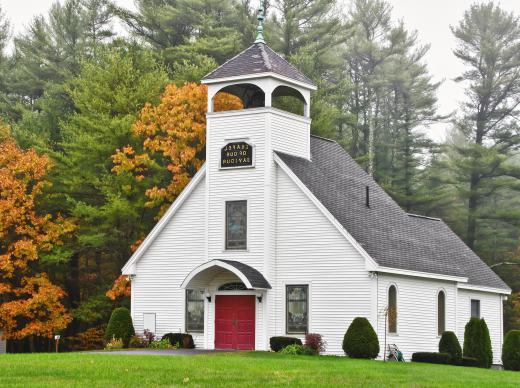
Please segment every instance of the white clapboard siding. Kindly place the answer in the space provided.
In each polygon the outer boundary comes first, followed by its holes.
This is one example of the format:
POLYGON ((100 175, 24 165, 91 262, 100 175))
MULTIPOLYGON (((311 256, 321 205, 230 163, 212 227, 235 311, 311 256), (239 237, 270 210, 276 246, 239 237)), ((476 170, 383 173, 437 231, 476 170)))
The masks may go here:
POLYGON ((285 286, 292 284, 309 284, 310 298, 310 324, 309 331, 321 334, 327 342, 327 354, 343 354, 342 345, 343 337, 352 320, 359 315, 370 319, 371 305, 371 281, 365 268, 364 259, 282 170, 277 170, 277 177, 276 274, 276 282, 274 286, 275 319, 270 321, 273 326, 270 331, 274 335, 286 335, 285 306, 285 286))
MULTIPOLYGON (((429 279, 380 274, 377 279, 378 285, 377 300, 373 302, 378 306, 378 326, 377 330, 381 351, 380 357, 383 356, 385 325, 385 310, 388 305, 388 289, 393 283, 397 288, 397 334, 387 334, 387 344, 396 344, 403 353, 406 361, 410 361, 413 352, 437 352, 440 338, 438 331, 437 298, 439 290, 444 290, 446 298, 446 331, 456 331, 456 286, 454 282, 445 282, 429 279)), ((458 339, 462 342, 462 337, 458 339)))
POLYGON ((277 151, 309 159, 310 155, 310 119, 304 117, 273 109, 270 116, 270 120, 272 135, 272 148, 277 151))
MULTIPOLYGON (((143 331, 143 313, 156 313, 156 321, 157 335, 161 336, 168 332, 177 332, 184 331, 184 291, 179 287, 187 275, 196 267, 205 262, 205 226, 204 222, 205 206, 205 182, 202 180, 183 204, 137 263, 136 274, 132 281, 132 316, 137 333, 143 331)), ((203 336, 196 334, 194 338, 198 347, 203 346, 203 336)))
POLYGON ((470 304, 471 299, 475 299, 480 300, 480 308, 481 318, 484 318, 489 329, 491 339, 493 354, 493 363, 497 364, 501 362, 501 356, 503 337, 503 323, 502 319, 503 313, 502 305, 503 307, 502 297, 498 294, 465 290, 459 288, 458 297, 458 336, 462 347, 465 327, 471 316, 471 309, 470 304))
POLYGON ((264 192, 264 182, 266 170, 267 140, 267 111, 263 109, 256 109, 249 111, 238 111, 243 114, 221 112, 208 116, 207 169, 207 178, 209 203, 208 238, 208 255, 210 259, 219 259, 238 260, 263 272, 264 268, 264 246, 265 242, 264 223, 264 215, 267 207, 264 192), (225 202, 234 200, 248 200, 248 242, 247 251, 225 250, 225 202), (227 142, 245 140, 250 144, 254 145, 254 168, 232 169, 220 169, 220 155, 221 149, 227 142))

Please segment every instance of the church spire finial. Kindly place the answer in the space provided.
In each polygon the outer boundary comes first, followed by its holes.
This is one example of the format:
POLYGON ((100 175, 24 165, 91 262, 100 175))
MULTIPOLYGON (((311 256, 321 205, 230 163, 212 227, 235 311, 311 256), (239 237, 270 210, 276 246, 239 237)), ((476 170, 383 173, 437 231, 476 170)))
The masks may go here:
POLYGON ((264 11, 264 9, 261 5, 258 10, 257 18, 258 22, 257 30, 257 34, 256 38, 255 43, 264 43, 265 45, 265 41, 263 35, 263 22, 265 18, 264 11))

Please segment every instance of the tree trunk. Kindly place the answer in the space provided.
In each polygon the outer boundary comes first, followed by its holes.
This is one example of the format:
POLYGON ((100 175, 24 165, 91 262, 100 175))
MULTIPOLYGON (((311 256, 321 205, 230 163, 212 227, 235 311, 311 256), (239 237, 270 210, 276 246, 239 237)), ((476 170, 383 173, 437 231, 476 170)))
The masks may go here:
POLYGON ((467 236, 466 241, 468 246, 473 249, 476 237, 476 227, 477 219, 476 215, 478 204, 478 197, 477 188, 479 180, 479 174, 476 172, 472 172, 470 180, 470 190, 468 204, 467 236))
MULTIPOLYGON (((477 170, 479 156, 475 153, 473 157, 473 170, 470 176, 470 183, 468 203, 468 212, 466 244, 473 250, 475 244, 477 224, 478 196, 478 186, 480 182, 480 174, 477 170)), ((483 139, 485 131, 485 121, 483 112, 479 112, 477 116, 476 128, 475 143, 478 147, 483 144, 483 139)))
POLYGON ((30 335, 28 339, 29 343, 30 353, 34 353, 35 351, 35 346, 34 335, 30 335))
MULTIPOLYGON (((69 269, 66 284, 67 291, 69 304, 71 309, 77 308, 80 303, 80 289, 79 272, 80 256, 78 252, 74 252, 69 261, 69 269)), ((74 319, 69 327, 69 328, 72 333, 76 333, 77 323, 74 319)))

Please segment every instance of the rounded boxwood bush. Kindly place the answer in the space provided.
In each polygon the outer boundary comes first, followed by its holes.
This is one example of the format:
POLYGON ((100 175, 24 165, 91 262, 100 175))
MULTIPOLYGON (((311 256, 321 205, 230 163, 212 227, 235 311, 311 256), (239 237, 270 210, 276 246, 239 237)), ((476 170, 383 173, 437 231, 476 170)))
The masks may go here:
POLYGON ((344 337, 343 344, 343 350, 349 357, 354 358, 374 359, 378 355, 380 350, 378 338, 373 328, 368 320, 362 317, 356 317, 349 327, 344 337))
POLYGON ((509 370, 520 371, 520 330, 512 330, 507 333, 503 344, 502 355, 502 360, 504 369, 509 370))
POLYGON ((462 355, 462 349, 459 342, 457 337, 454 332, 449 331, 445 331, 442 335, 439 344, 439 353, 446 353, 450 354, 453 361, 461 359, 462 355))
POLYGON ((135 333, 130 312, 127 308, 122 307, 114 309, 112 313, 105 333, 105 339, 108 341, 112 340, 112 338, 121 339, 125 348, 129 346, 130 339, 135 333))
POLYGON ((465 327, 463 353, 464 357, 476 358, 479 362, 479 366, 485 368, 490 368, 492 363, 492 353, 491 342, 487 325, 483 319, 472 317, 465 327))
POLYGON ((273 351, 278 352, 282 350, 284 348, 289 345, 302 345, 302 341, 299 338, 293 337, 280 336, 270 337, 270 346, 273 351))

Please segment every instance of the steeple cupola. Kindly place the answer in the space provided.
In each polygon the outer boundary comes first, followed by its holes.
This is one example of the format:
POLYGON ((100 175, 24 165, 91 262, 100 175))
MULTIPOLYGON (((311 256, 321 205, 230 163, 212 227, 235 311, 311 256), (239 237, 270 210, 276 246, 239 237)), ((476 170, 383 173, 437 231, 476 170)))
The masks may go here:
POLYGON ((294 97, 302 103, 303 107, 301 111, 305 117, 309 117, 310 105, 310 92, 317 89, 313 82, 282 57, 265 44, 263 33, 263 9, 259 9, 258 17, 257 37, 252 45, 208 74, 202 79, 202 83, 208 85, 208 112, 214 112, 213 99, 218 92, 226 92, 237 96, 242 100, 245 109, 263 107, 273 107, 276 99, 287 96, 294 97))

